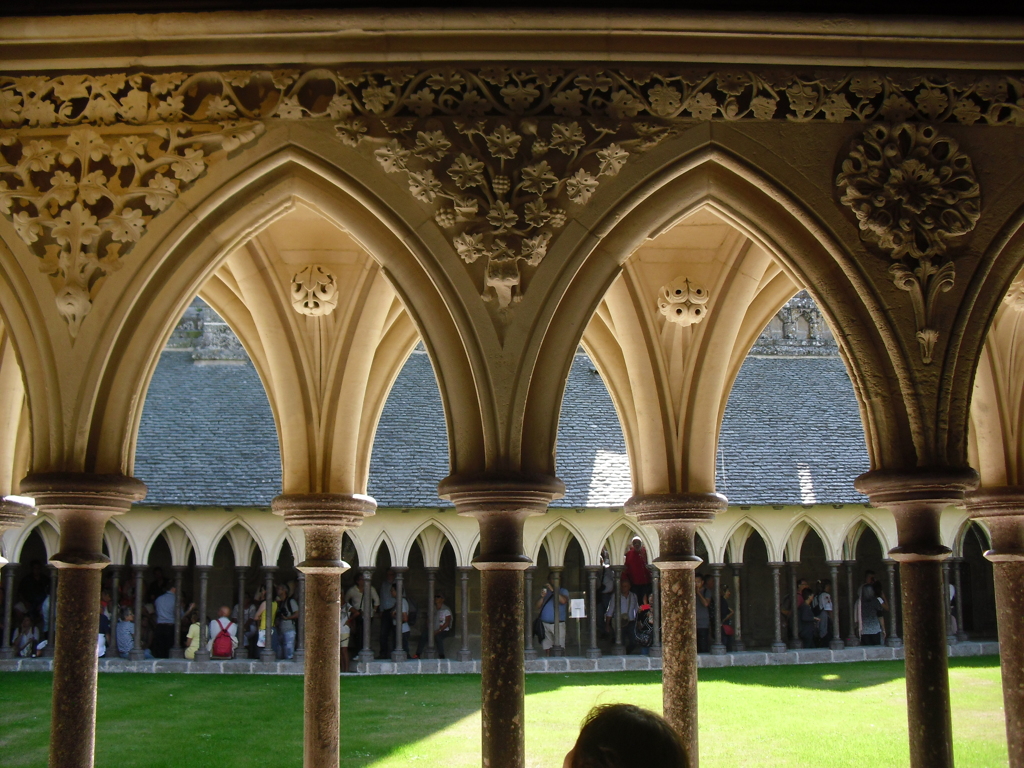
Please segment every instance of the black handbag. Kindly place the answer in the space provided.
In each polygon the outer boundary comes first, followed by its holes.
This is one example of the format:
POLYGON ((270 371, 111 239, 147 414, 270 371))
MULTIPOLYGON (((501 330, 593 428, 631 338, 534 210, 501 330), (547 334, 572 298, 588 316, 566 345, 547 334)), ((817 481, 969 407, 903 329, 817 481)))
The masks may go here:
POLYGON ((532 631, 538 642, 543 643, 546 635, 541 616, 543 609, 555 594, 553 593, 544 601, 538 614, 533 623, 532 631))

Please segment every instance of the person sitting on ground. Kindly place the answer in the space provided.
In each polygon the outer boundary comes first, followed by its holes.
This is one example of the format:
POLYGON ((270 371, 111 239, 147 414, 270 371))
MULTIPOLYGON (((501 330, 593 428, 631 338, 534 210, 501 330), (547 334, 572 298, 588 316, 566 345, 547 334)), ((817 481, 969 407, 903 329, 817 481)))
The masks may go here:
POLYGON ((539 612, 545 635, 542 643, 542 647, 546 655, 550 656, 551 648, 556 645, 564 647, 566 612, 566 606, 569 600, 569 591, 563 587, 559 589, 558 606, 558 612, 559 628, 557 641, 555 636, 554 589, 551 585, 554 573, 549 571, 548 580, 535 607, 539 612))
POLYGON ((194 660, 195 656, 200 644, 200 628, 198 612, 193 612, 189 618, 189 628, 186 636, 187 644, 186 648, 184 652, 184 657, 189 660, 194 660))
POLYGON ((20 627, 14 631, 11 641, 15 657, 27 658, 36 655, 36 648, 40 641, 40 636, 39 629, 34 625, 30 616, 27 615, 23 617, 20 627))
POLYGON ((817 628, 820 618, 814 615, 814 610, 812 605, 814 594, 810 588, 804 588, 800 595, 802 600, 797 611, 799 636, 804 648, 814 648, 817 632, 817 628))
MULTIPOLYGON (((134 622, 135 618, 133 609, 129 606, 125 606, 120 609, 121 618, 117 625, 116 632, 116 640, 118 655, 123 659, 128 659, 130 653, 134 647, 134 641, 135 629, 134 622)), ((147 660, 153 658, 151 651, 148 648, 144 650, 144 656, 147 660)))
POLYGON ((593 708, 584 720, 576 743, 564 759, 563 768, 683 768, 688 765, 686 749, 679 737, 664 718, 653 712, 630 704, 609 704, 593 708))
MULTIPOLYGON (((437 652, 437 658, 442 659, 446 658, 444 646, 444 641, 451 633, 453 621, 453 615, 449 607, 445 604, 443 593, 437 592, 434 597, 435 601, 435 609, 434 646, 437 652)), ((425 631, 419 638, 417 657, 422 658, 427 642, 427 635, 425 631)))
POLYGON ((613 621, 616 609, 620 613, 621 639, 625 645, 627 654, 631 653, 637 643, 634 631, 635 624, 639 608, 637 598, 627 575, 623 574, 620 581, 620 594, 609 603, 605 616, 606 629, 611 632, 614 625, 613 621))
POLYGON ((230 618, 231 609, 227 606, 221 606, 218 612, 218 617, 209 623, 207 648, 211 653, 212 658, 229 659, 233 657, 234 651, 238 644, 237 635, 237 625, 230 618))

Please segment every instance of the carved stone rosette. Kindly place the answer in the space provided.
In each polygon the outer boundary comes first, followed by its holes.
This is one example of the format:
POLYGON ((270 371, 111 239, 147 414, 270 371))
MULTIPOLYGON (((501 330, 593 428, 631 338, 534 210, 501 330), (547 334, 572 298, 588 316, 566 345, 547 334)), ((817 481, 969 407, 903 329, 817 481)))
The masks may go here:
POLYGON ((316 265, 309 265, 294 275, 291 284, 291 299, 293 308, 301 314, 313 317, 327 316, 333 312, 337 305, 339 297, 337 281, 334 275, 323 267, 316 265))
POLYGON ((952 289, 955 271, 952 260, 936 263, 938 259, 946 255, 951 242, 973 230, 980 215, 980 188, 969 157, 961 152, 956 141, 940 134, 934 126, 904 123, 896 126, 873 126, 855 143, 835 182, 842 193, 841 202, 852 210, 857 218, 863 240, 887 252, 895 262, 889 269, 896 287, 909 293, 913 307, 923 363, 930 363, 939 334, 934 322, 937 296, 952 289))
POLYGON ((710 311, 707 305, 710 297, 707 289, 703 286, 692 282, 686 278, 678 278, 667 285, 662 287, 659 293, 658 307, 661 314, 666 317, 668 322, 687 327, 702 322, 710 311))

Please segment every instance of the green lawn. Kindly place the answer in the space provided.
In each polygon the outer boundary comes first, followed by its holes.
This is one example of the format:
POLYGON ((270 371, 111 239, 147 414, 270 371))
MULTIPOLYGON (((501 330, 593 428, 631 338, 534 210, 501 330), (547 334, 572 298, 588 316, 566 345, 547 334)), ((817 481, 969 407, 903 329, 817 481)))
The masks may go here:
MULTIPOLYGON (((904 766, 908 764, 903 667, 898 661, 849 664, 706 670, 700 676, 701 751, 703 768, 758 766, 904 766)), ((97 748, 97 766, 189 767, 301 766, 302 679, 295 677, 101 674, 100 678, 97 748)), ((479 766, 479 676, 343 678, 342 766, 392 768, 414 764, 452 768, 479 766)), ((660 675, 639 673, 532 675, 527 680, 527 746, 529 766, 557 768, 573 741, 581 718, 596 703, 626 701, 661 710, 660 675)), ((997 658, 951 660, 956 763, 961 768, 1007 765, 997 658)), ((46 761, 51 676, 41 673, 0 673, 0 766, 44 766, 46 761)))

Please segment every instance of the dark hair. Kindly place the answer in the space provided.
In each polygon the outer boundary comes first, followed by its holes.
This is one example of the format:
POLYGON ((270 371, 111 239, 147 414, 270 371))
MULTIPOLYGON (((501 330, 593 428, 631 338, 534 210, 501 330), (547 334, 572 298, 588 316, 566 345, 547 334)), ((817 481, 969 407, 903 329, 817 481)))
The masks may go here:
POLYGON ((653 712, 630 704, 610 704, 593 708, 585 718, 573 751, 572 768, 684 768, 687 764, 686 750, 679 737, 664 718, 653 712))
POLYGON ((814 594, 813 590, 809 588, 804 588, 801 593, 801 597, 805 600, 808 598, 813 596, 814 594))
POLYGON ((444 599, 444 595, 442 591, 438 591, 434 594, 435 599, 444 599))
POLYGON ((865 573, 865 579, 869 576, 874 576, 876 573, 872 570, 866 570, 865 573))

